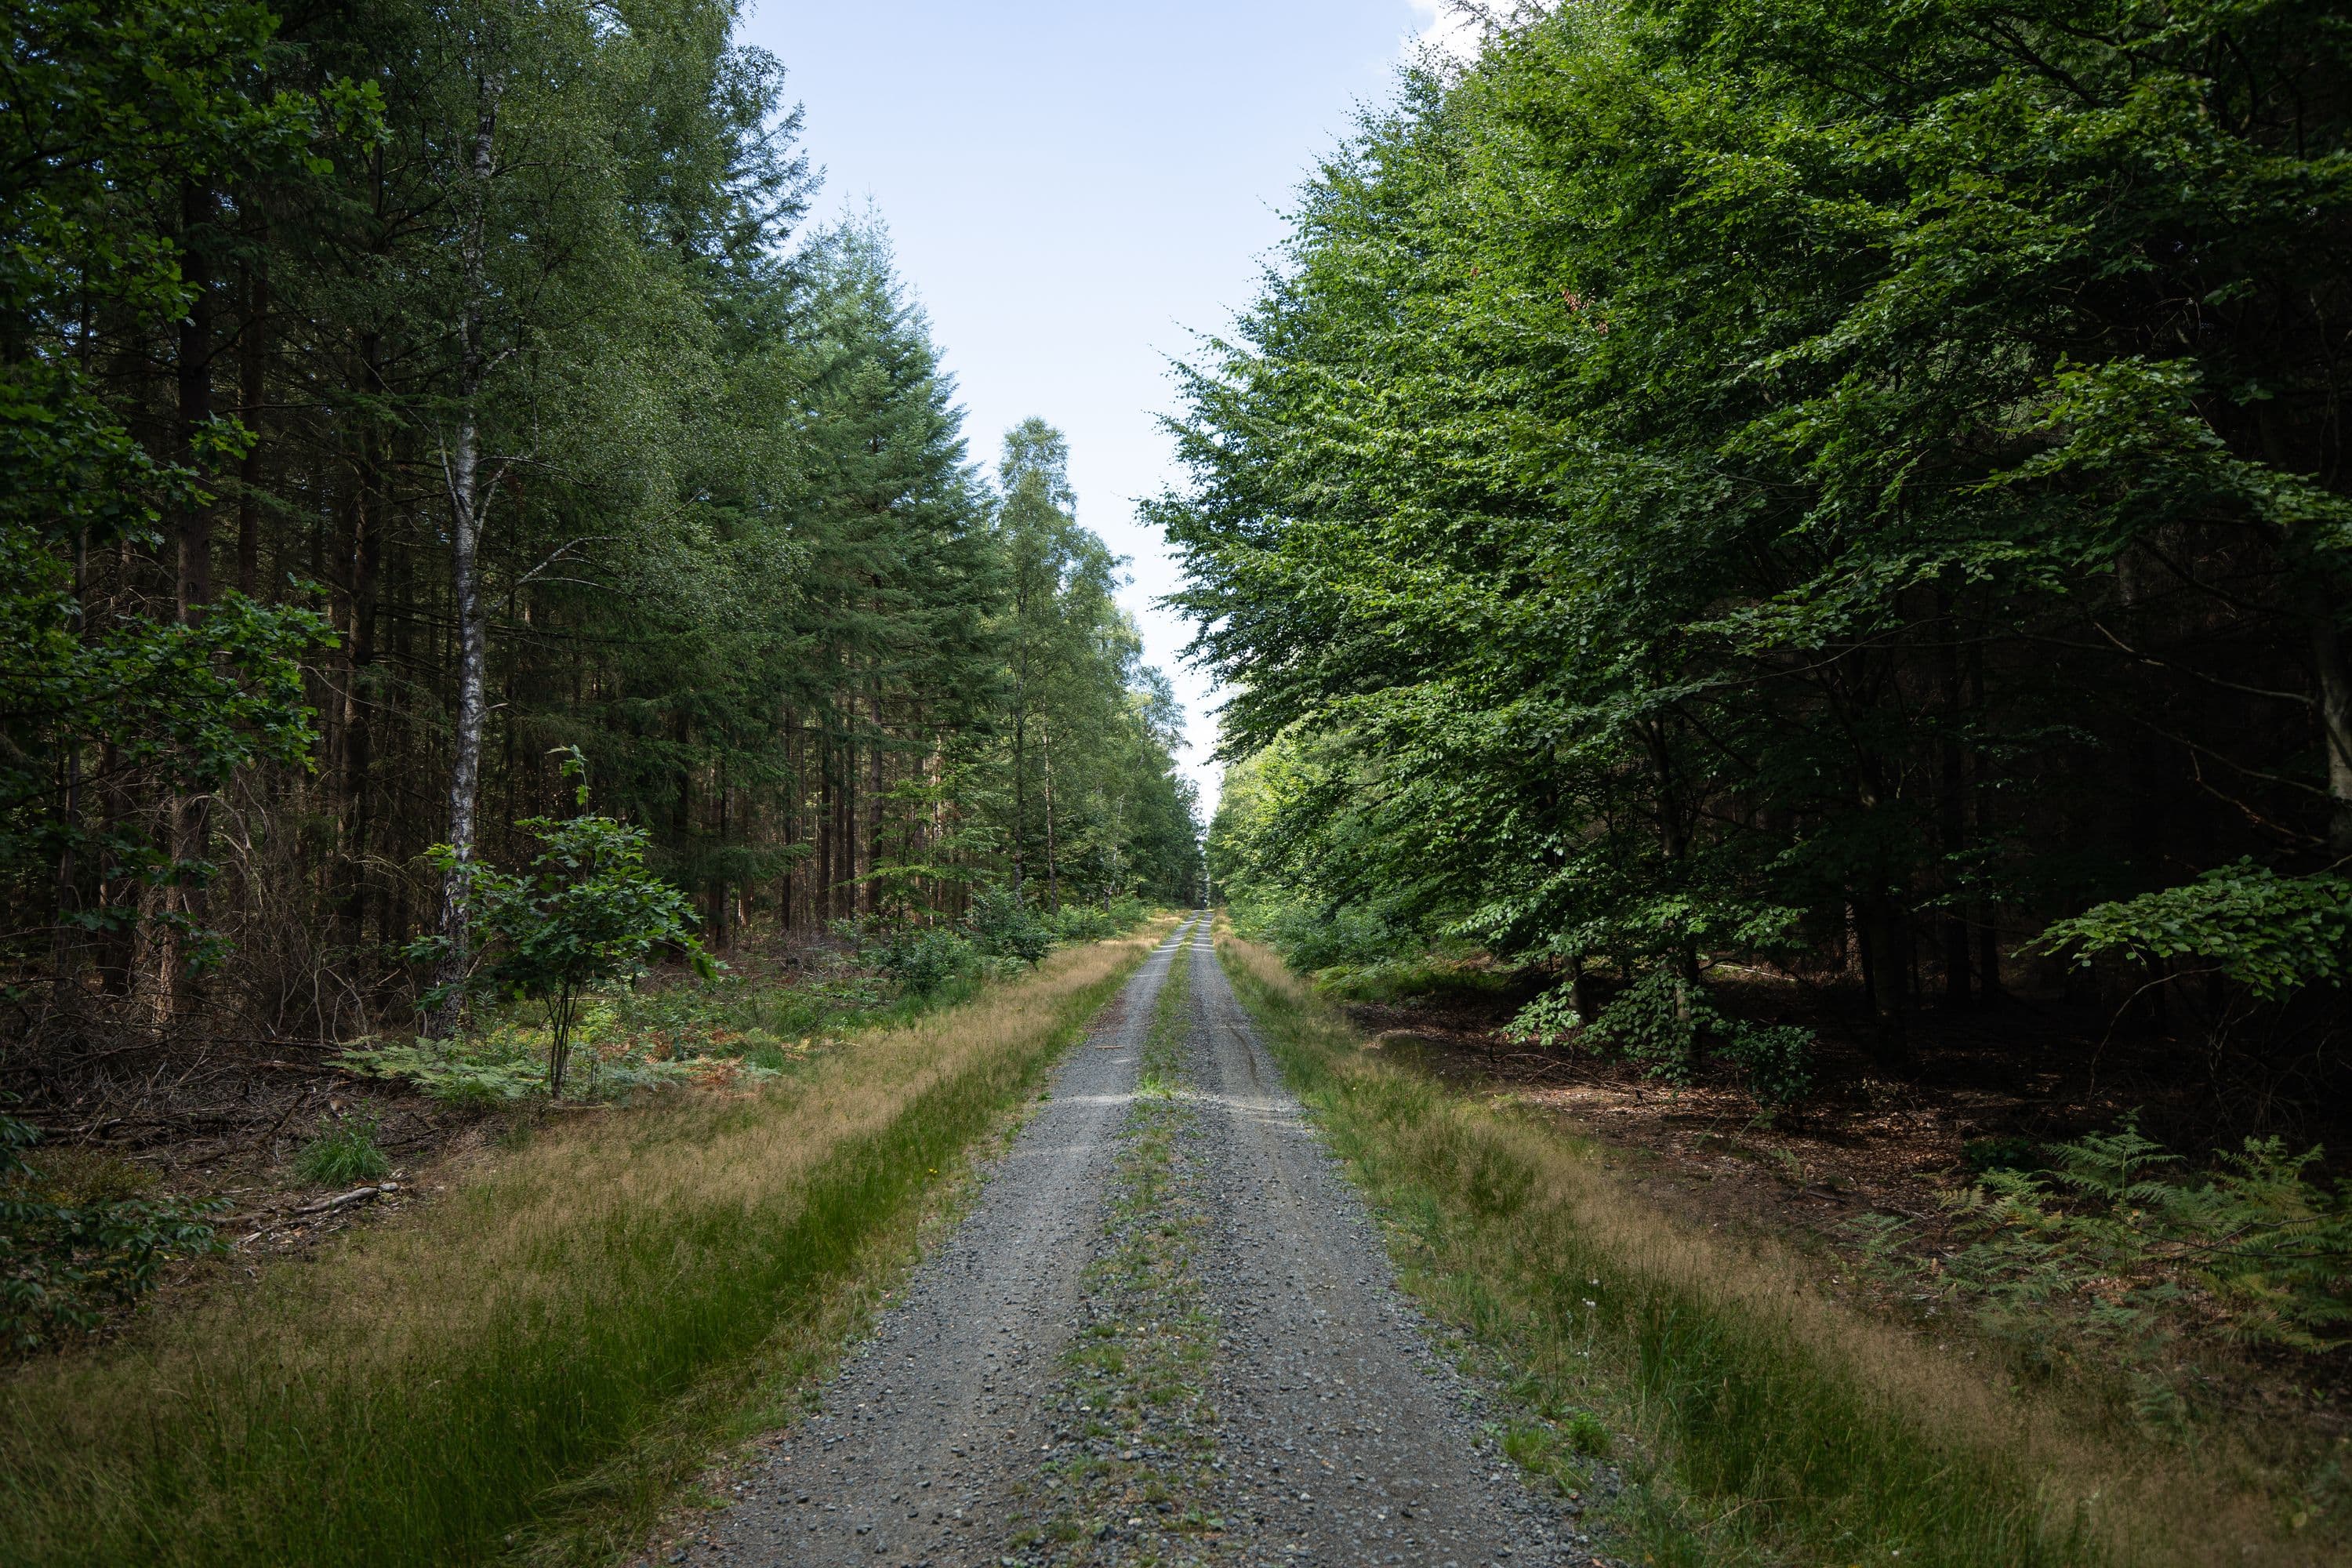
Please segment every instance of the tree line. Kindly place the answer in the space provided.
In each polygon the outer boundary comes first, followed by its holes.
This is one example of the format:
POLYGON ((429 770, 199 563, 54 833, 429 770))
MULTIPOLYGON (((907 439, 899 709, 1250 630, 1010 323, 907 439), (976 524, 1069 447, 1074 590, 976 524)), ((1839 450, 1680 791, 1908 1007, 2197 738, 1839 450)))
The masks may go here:
POLYGON ((1237 901, 1300 918, 1296 944, 1321 963, 1453 939, 1551 967, 1561 979, 1549 1019, 1690 1020, 1700 971, 1734 957, 1849 987, 1882 1070, 1910 1071, 1918 1018, 2021 993, 2105 1003, 2318 1071, 2344 1029, 2340 984, 2352 964, 2351 513, 2342 425, 2352 327, 2352 56, 2336 10, 2315 0, 1858 6, 1796 0, 1632 0, 1532 9, 1492 26, 1474 64, 1424 63, 1306 185, 1260 299, 1189 370, 1176 429, 1188 474, 1157 510, 1185 555, 1199 649, 1232 685, 1227 795, 1211 834, 1212 869, 1237 901))
POLYGON ((652 868, 695 900, 704 941, 721 949, 749 922, 806 935, 837 921, 953 919, 985 884, 1041 902, 1192 897, 1199 866, 1192 792, 1171 761, 1181 716, 1114 595, 1121 563, 1076 519, 1063 437, 1036 419, 1010 433, 992 475, 970 461, 950 379, 876 219, 806 227, 814 181, 777 60, 732 38, 739 8, 721 0, 521 5, 512 0, 327 0, 271 9, 242 0, 30 0, 0 69, 0 852, 7 995, 25 1029, 79 1039, 101 1025, 239 1019, 244 1027, 330 1036, 398 1017, 436 980, 400 956, 419 934, 462 937, 463 865, 521 853, 517 823, 566 807, 563 756, 587 756, 596 807, 646 830, 652 868))

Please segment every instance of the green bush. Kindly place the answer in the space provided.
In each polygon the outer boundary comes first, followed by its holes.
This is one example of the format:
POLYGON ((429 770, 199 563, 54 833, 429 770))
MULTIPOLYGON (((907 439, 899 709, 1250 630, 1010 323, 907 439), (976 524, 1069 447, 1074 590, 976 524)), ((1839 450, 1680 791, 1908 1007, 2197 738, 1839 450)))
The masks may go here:
POLYGON ((0 1115, 0 1338, 17 1352, 35 1350, 64 1334, 98 1328, 108 1310, 129 1305, 152 1287, 169 1258, 225 1252, 209 1221, 227 1209, 227 1202, 96 1196, 62 1190, 28 1163, 23 1154, 40 1138, 37 1129, 16 1118, 0 1115))
POLYGON ((1308 973, 1341 964, 1365 968, 1419 947, 1413 935, 1369 908, 1352 904, 1327 910, 1302 902, 1281 901, 1243 910, 1237 922, 1245 933, 1272 946, 1294 970, 1308 973))
POLYGON ((335 1120, 299 1152, 293 1163, 294 1173, 303 1181, 316 1184, 347 1185, 378 1180, 390 1173, 392 1163, 374 1141, 380 1122, 372 1112, 361 1112, 335 1120))
POLYGON ((872 949, 873 963, 911 995, 928 995, 976 973, 978 955, 971 940, 949 927, 904 928, 887 936, 872 949))
POLYGON ((1813 1087, 1811 1065, 1813 1039, 1811 1032, 1796 1026, 1758 1026, 1734 1021, 1726 1032, 1721 1055, 1738 1068, 1748 1093, 1763 1110, 1776 1110, 1801 1101, 1813 1087))
POLYGON ((2079 967, 2108 954, 2154 965, 2179 958, 2202 959, 2258 998, 2279 998, 2308 985, 2342 986, 2352 975, 2352 879, 2332 871, 2285 879, 2248 860, 2204 872, 2196 881, 2093 908, 2081 915, 2052 923, 2033 945, 2038 952, 2072 952, 2079 967))
POLYGON ((1117 935, 1123 929, 1110 910, 1092 904, 1072 903, 1045 917, 1045 925, 1058 943, 1076 943, 1103 940, 1117 935))
POLYGON ((966 921, 974 948, 985 956, 1013 959, 1032 965, 1043 959, 1053 946, 1054 935, 1019 890, 1004 886, 985 889, 976 895, 966 921))
MULTIPOLYGON (((458 855, 449 845, 432 846, 427 857, 443 875, 459 878, 467 940, 484 960, 461 986, 542 1003, 549 1023, 548 1089, 551 1099, 562 1099, 575 1026, 585 999, 596 987, 638 978, 656 947, 677 947, 705 979, 716 973, 714 963, 691 931, 698 920, 685 893, 652 873, 646 866, 647 830, 590 813, 585 761, 577 747, 558 748, 563 775, 572 782, 578 815, 569 819, 525 818, 515 825, 539 841, 540 850, 524 871, 509 873, 458 855)), ((448 961, 450 940, 434 935, 411 945, 412 960, 448 961)))
POLYGON ((480 1106, 522 1100, 544 1088, 547 1072, 535 1049, 507 1048, 517 1044, 513 1031, 502 1031, 489 1038, 356 1047, 339 1055, 337 1064, 356 1074, 412 1083, 437 1100, 453 1104, 480 1106))
POLYGON ((1773 1111, 1796 1103, 1811 1090, 1812 1035, 1798 1026, 1758 1026, 1724 1016, 1712 1005, 1706 987, 1661 964, 1640 978, 1586 1022, 1575 1009, 1569 986, 1559 986, 1526 1005, 1505 1028, 1507 1036, 1548 1048, 1580 1039, 1642 1066, 1648 1076, 1679 1085, 1690 1080, 1705 1038, 1716 1038, 1721 1058, 1738 1070, 1748 1092, 1762 1110, 1773 1111))

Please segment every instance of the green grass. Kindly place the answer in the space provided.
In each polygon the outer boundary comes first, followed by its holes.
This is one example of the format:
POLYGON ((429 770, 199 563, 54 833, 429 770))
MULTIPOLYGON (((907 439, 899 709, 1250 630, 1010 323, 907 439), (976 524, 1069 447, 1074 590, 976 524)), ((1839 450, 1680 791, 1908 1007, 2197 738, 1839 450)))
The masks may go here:
POLYGON ((1456 1094, 1418 1074, 1360 1054, 1354 1034, 1263 950, 1225 943, 1226 969, 1290 1079, 1390 1226, 1405 1280, 1515 1394, 1530 1418, 1506 1443, 1529 1469, 1589 1491, 1613 1427, 1631 1440, 1616 1447, 1631 1486, 1613 1511, 1614 1528, 1654 1563, 1821 1563, 1955 1568, 2228 1560, 2260 1541, 2265 1562, 2308 1561, 2278 1541, 2198 1464, 2147 1447, 2107 1447, 2051 1409, 2001 1387, 1962 1357, 1856 1317, 1808 1289, 1784 1259, 1674 1226, 1601 1170, 1592 1150, 1535 1117, 1456 1094))
POLYGON ((405 1227, 385 1227, 313 1264, 282 1266, 102 1351, 18 1368, 0 1417, 0 1562, 49 1564, 416 1564, 500 1559, 598 1562, 629 1544, 753 1405, 820 1362, 839 1338, 844 1289, 905 1255, 913 1226, 969 1149, 1034 1094, 1051 1063, 1123 981, 1146 948, 1131 942, 1057 955, 1037 973, 906 1030, 862 1039, 790 1083, 740 1097, 690 1096, 644 1112, 595 1114, 542 1131, 405 1227))
POLYGON ((1321 971, 1315 977, 1315 992, 1334 1001, 1389 1004, 1408 1000, 1487 1002, 1496 1000, 1526 1001, 1542 989, 1542 982, 1520 969, 1502 968, 1432 954, 1387 960, 1358 967, 1337 966, 1321 971))
POLYGON ((391 1162, 373 1141, 378 1123, 373 1115, 359 1113, 334 1121, 299 1152, 292 1162, 294 1173, 301 1181, 317 1184, 344 1185, 377 1180, 391 1173, 391 1162))

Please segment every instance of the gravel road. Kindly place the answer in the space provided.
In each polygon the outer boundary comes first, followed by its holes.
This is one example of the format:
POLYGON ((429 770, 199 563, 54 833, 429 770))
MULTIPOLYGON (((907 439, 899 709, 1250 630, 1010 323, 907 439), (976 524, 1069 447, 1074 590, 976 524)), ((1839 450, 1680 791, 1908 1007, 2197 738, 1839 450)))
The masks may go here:
POLYGON ((1198 917, 1157 949, 1059 1070, 1050 1098, 985 1177, 974 1206, 824 1392, 820 1410, 787 1434, 724 1512, 670 1561, 693 1563, 960 1565, 1218 1563, 1486 1564, 1594 1561, 1569 1504, 1532 1495, 1485 1431, 1486 1396, 1431 1350, 1423 1323, 1396 1289, 1374 1224, 1318 1141, 1228 986, 1198 917))

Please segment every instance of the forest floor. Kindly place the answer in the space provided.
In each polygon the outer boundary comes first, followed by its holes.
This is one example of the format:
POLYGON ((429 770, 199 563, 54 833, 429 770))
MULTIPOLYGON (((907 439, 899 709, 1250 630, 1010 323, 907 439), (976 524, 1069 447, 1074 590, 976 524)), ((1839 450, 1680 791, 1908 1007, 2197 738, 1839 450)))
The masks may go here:
MULTIPOLYGON (((1502 1031, 1530 992, 1475 961, 1457 969, 1429 965, 1425 990, 1391 981, 1370 986, 1380 999, 1349 999, 1353 978, 1337 973, 1321 988, 1376 1054, 1463 1094, 1507 1099, 1609 1150, 1615 1181, 1683 1224, 1795 1247, 1817 1260, 1824 1283, 1857 1306, 1937 1335, 1949 1329, 1901 1278, 1869 1267, 1863 1216, 1887 1215, 1909 1222, 1912 1249, 1925 1257, 1953 1240, 1947 1199, 1991 1166, 2018 1163, 2042 1146, 2113 1129, 2131 1119, 2176 1149, 2229 1149, 2252 1131, 2283 1131, 2300 1147, 2323 1142, 2336 1174, 2352 1171, 2352 1108, 2332 1096, 2287 1097, 2256 1107, 2225 1090, 2258 1079, 2151 1027, 2121 1028, 2097 1010, 2005 998, 1989 1008, 1919 1015, 1911 1034, 1916 1070, 1897 1083, 1879 1072, 1844 999, 1784 981, 1745 975, 1717 985, 1730 1008, 1747 1017, 1802 1023, 1816 1031, 1815 1090, 1799 1109, 1766 1118, 1736 1085, 1706 1073, 1681 1087, 1646 1078, 1634 1063, 1516 1045, 1502 1031)), ((2291 1421, 2315 1447, 2352 1443, 2352 1356, 2243 1347, 2204 1359, 2199 1374, 2202 1405, 2234 1420, 2291 1421)))
MULTIPOLYGON (((215 1226, 236 1258, 252 1262, 305 1254, 461 1183, 505 1146, 551 1121, 616 1110, 626 1095, 551 1108, 541 1098, 514 1102, 438 1099, 404 1081, 365 1076, 338 1063, 341 1053, 359 1042, 285 1038, 211 1026, 200 1015, 172 1031, 116 1030, 101 1049, 79 1051, 67 1069, 25 1060, 10 1062, 11 1110, 44 1130, 37 1162, 72 1191, 107 1196, 166 1193, 184 1198, 226 1200, 230 1206, 215 1226), (299 1158, 310 1142, 339 1127, 363 1128, 390 1165, 382 1179, 358 1183, 306 1177, 299 1158)), ((724 1089, 743 1062, 798 1072, 863 1029, 898 1026, 971 997, 969 985, 915 998, 858 963, 855 949, 835 937, 787 942, 768 937, 730 950, 719 983, 699 984, 681 966, 657 972, 616 1016, 606 1017, 593 1051, 696 1065, 704 1086, 724 1089)), ((213 1272, 209 1265, 175 1266, 146 1310, 166 1310, 178 1290, 213 1272)), ((534 1021, 524 1008, 509 1010, 527 1037, 534 1021)))

